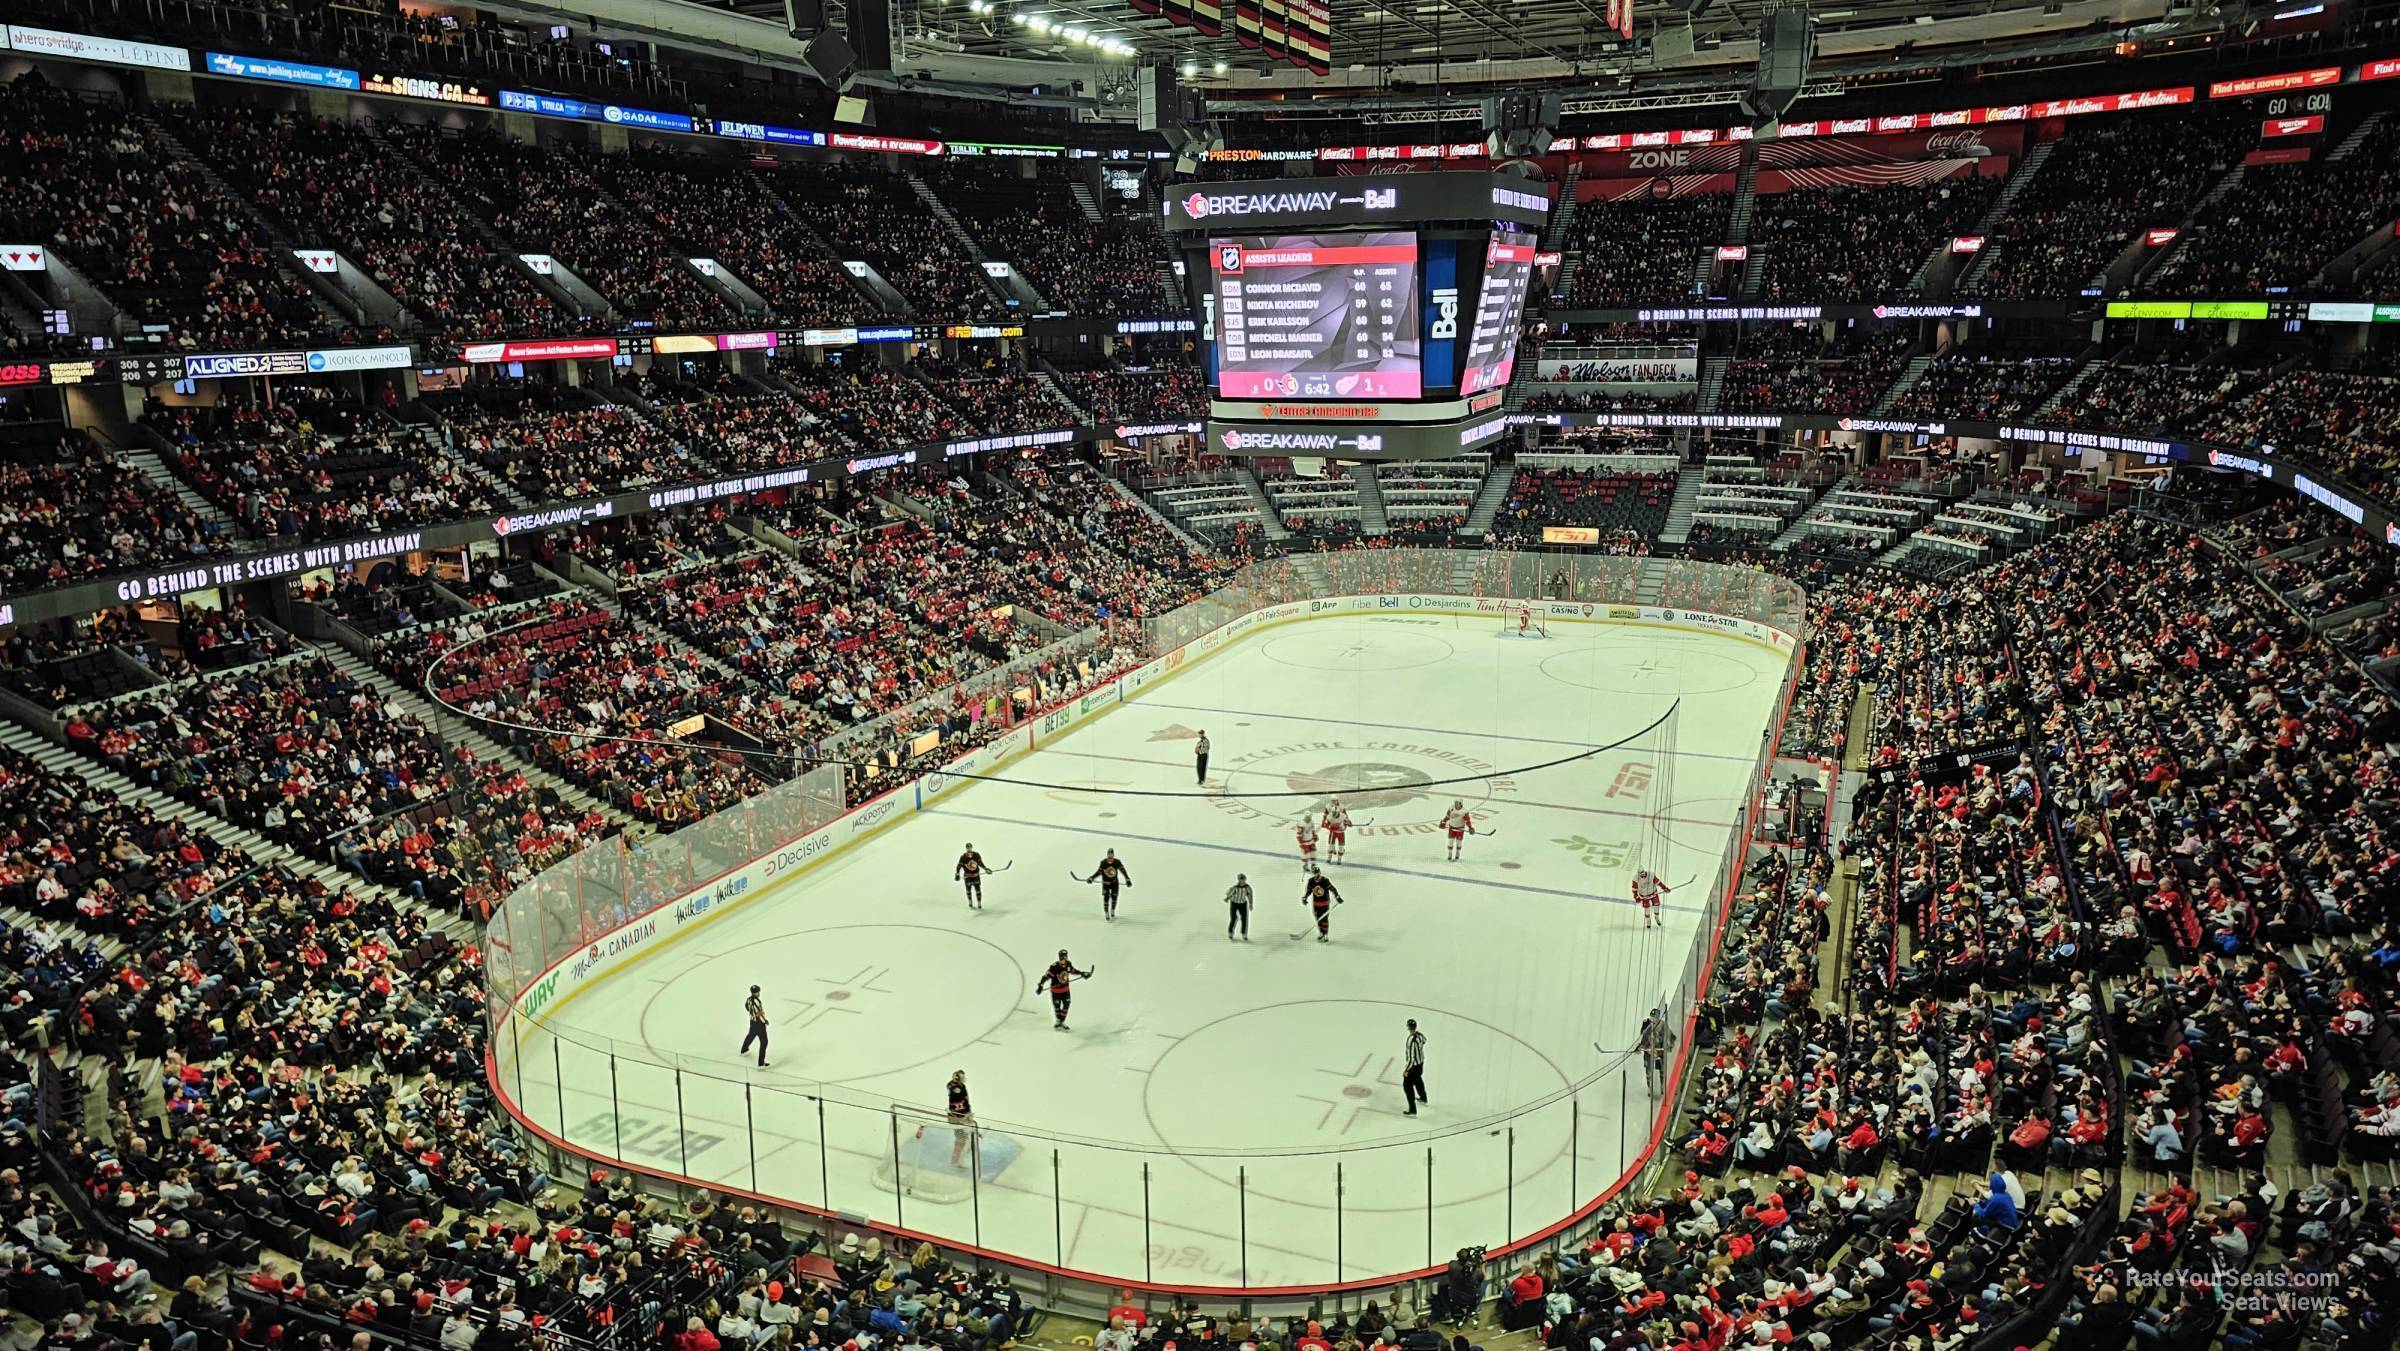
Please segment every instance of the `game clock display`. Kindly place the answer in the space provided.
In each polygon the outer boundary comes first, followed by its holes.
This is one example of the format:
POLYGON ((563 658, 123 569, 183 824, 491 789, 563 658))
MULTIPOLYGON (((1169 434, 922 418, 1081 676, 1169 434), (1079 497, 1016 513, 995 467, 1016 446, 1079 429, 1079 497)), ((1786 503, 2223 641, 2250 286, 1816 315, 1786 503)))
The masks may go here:
POLYGON ((1424 390, 1418 292, 1418 235, 1410 230, 1340 234, 1221 237, 1209 241, 1209 263, 1217 317, 1218 393, 1227 399, 1416 399, 1424 390))

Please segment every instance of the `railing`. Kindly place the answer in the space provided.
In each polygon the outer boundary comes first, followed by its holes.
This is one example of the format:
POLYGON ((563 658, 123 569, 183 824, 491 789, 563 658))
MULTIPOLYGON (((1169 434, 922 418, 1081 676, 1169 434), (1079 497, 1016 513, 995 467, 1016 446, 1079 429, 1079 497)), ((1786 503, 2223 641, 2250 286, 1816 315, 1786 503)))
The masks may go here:
MULTIPOLYGON (((1804 597, 1796 584, 1755 571, 1688 561, 1403 549, 1272 561, 1239 570, 1212 596, 1144 622, 1145 664, 1102 681, 900 790, 843 814, 817 771, 642 847, 604 841, 523 885, 494 911, 487 936, 493 1089, 514 1118, 556 1155, 551 1173, 599 1164, 934 1241, 1072 1281, 1300 1300, 1328 1290, 1374 1291, 1427 1274, 1461 1246, 1522 1247, 1569 1233, 1653 1159, 1798 667, 1804 597), (1786 654, 1773 735, 1761 736, 1724 848, 1681 890, 1700 913, 1685 947, 1626 959, 1628 986, 1565 987, 1622 1015, 1623 1044, 1553 1064, 1548 1086, 1498 1114, 1425 1132, 1296 1148, 1237 1148, 1174 1128, 1186 1106, 1260 1091, 1256 1083, 1179 1080, 1164 1066, 1127 1083, 1015 1084, 1014 1095, 1143 1092, 1156 1139, 1106 1139, 984 1117, 977 1132, 956 1135, 939 1114, 834 1082, 667 1052, 585 1030, 563 1006, 603 984, 646 999, 672 972, 638 984, 602 979, 668 945, 685 926, 764 894, 788 904, 806 895, 804 869, 1137 692, 1151 680, 1207 657, 1246 629, 1331 612, 1412 608, 1498 617, 1523 601, 1560 620, 1624 618, 1743 634, 1786 654)), ((1551 732, 1631 745, 1671 773, 1677 718, 1672 710, 1652 723, 1551 732)), ((1374 999, 1374 991, 1345 991, 1336 1003, 1374 999)))

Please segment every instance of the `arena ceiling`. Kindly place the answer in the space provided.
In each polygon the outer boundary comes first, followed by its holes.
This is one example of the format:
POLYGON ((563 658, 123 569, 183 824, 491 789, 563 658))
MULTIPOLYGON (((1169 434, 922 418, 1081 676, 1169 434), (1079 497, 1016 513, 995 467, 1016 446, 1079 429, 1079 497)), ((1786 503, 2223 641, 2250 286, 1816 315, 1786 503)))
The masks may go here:
MULTIPOLYGON (((1213 110, 1238 116, 1245 101, 1312 102, 1356 116, 1363 101, 1397 108, 1419 93, 1452 104, 1477 87, 1560 82, 1594 100, 1640 92, 1658 105, 1728 100, 1756 59, 1755 35, 1762 15, 1793 0, 1636 0, 1635 37, 1622 41, 1603 22, 1605 0, 1333 0, 1332 72, 1322 78, 1239 45, 1230 34, 1230 0, 1226 35, 1210 38, 1134 9, 1127 0, 894 0, 899 76, 926 89, 961 92, 1045 86, 1044 93, 1129 118, 1135 72, 1144 64, 1172 64, 1211 96, 1213 110)), ((2247 0, 1807 0, 1816 28, 1816 78, 1831 93, 1843 76, 1888 73, 1899 56, 1915 65, 1976 63, 2084 51, 2224 30, 2246 17, 2247 0)), ((784 0, 577 0, 572 17, 698 50, 714 49, 777 65, 793 65, 797 47, 785 35, 784 0)), ((823 0, 829 24, 845 25, 847 0, 823 0)), ((516 0, 503 7, 541 12, 549 0, 516 0)))

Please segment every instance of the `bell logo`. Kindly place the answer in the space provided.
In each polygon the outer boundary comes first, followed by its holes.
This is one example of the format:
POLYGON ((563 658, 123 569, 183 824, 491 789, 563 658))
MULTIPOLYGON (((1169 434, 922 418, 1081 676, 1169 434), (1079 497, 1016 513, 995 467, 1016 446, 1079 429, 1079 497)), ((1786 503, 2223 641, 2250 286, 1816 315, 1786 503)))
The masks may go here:
POLYGON ((1363 207, 1367 210, 1391 210, 1397 208, 1397 188, 1367 188, 1364 192, 1363 207))
POLYGON ((1433 288, 1430 295, 1437 310, 1427 336, 1434 340, 1454 339, 1457 335, 1457 323, 1459 311, 1459 297, 1456 287, 1433 288))

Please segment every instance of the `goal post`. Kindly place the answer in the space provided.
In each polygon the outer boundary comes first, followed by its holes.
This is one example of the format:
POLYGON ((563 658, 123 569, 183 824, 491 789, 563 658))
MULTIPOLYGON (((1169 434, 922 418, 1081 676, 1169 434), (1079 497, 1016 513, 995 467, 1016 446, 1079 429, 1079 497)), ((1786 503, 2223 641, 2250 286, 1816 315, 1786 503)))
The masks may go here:
POLYGON ((1505 603, 1500 615, 1500 631, 1503 636, 1547 637, 1547 622, 1546 607, 1540 603, 1530 603, 1521 608, 1516 602, 1505 603))

